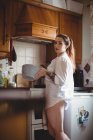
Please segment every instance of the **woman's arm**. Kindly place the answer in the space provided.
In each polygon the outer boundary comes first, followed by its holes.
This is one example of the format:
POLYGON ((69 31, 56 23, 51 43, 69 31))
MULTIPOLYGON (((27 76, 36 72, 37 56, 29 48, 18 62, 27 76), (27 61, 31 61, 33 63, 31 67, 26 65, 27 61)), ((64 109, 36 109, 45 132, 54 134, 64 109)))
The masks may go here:
POLYGON ((36 73, 35 78, 35 80, 37 80, 42 77, 47 75, 52 81, 54 81, 55 75, 55 73, 53 72, 51 72, 46 69, 42 67, 43 68, 39 68, 41 69, 36 73))
POLYGON ((47 71, 46 74, 53 82, 55 77, 56 74, 53 72, 51 72, 47 71))

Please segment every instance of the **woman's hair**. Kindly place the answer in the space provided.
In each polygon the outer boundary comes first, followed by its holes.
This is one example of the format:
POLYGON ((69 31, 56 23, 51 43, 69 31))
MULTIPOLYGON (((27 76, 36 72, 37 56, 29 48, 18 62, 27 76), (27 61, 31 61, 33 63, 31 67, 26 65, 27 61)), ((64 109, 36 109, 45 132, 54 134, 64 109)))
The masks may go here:
POLYGON ((66 46, 66 51, 73 64, 74 70, 75 68, 75 51, 73 43, 73 40, 68 36, 63 34, 59 34, 55 37, 59 37, 62 38, 66 46))

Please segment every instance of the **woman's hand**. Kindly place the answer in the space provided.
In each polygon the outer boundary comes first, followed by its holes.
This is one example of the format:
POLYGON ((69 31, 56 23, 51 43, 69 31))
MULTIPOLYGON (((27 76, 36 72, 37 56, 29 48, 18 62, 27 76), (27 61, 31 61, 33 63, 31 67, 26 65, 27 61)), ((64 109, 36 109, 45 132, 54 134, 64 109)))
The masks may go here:
POLYGON ((46 75, 47 71, 47 69, 46 69, 42 67, 43 68, 39 68, 41 69, 35 74, 35 80, 37 80, 42 77, 46 75))

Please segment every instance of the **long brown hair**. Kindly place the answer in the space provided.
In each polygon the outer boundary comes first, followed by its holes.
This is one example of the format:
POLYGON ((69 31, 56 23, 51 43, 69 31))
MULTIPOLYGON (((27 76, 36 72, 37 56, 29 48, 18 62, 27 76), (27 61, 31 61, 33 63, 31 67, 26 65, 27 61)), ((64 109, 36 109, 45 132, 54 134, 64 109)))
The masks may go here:
POLYGON ((63 34, 59 34, 55 37, 59 37, 62 38, 66 46, 66 51, 69 57, 73 64, 73 65, 74 70, 76 66, 75 65, 75 48, 74 50, 73 40, 68 36, 63 34))

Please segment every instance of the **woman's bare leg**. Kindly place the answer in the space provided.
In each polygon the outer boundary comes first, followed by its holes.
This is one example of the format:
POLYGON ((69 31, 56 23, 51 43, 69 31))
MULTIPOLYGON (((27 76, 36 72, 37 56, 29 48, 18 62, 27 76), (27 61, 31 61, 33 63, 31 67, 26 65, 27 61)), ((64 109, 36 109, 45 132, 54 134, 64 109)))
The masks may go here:
POLYGON ((54 127, 55 123, 55 118, 53 117, 54 113, 54 107, 52 107, 46 110, 47 122, 49 134, 55 138, 55 133, 54 129, 55 125, 54 127))
POLYGON ((47 108, 47 112, 46 110, 49 125, 49 130, 50 134, 54 136, 55 140, 70 140, 66 134, 65 135, 63 127, 64 117, 64 102, 60 102, 58 103, 54 106, 48 109, 47 108))

